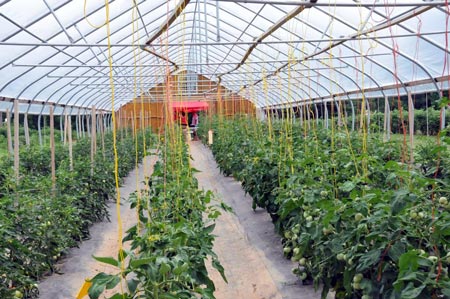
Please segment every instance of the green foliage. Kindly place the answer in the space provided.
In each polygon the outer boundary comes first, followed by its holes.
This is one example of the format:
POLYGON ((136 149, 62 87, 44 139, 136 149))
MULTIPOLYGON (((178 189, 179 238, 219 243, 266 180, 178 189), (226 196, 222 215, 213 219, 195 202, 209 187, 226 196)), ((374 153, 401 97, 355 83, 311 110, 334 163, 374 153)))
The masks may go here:
POLYGON ((363 143, 361 135, 354 133, 307 130, 300 126, 278 121, 273 126, 273 139, 269 137, 267 124, 240 119, 232 121, 215 121, 200 128, 200 135, 204 135, 207 128, 214 127, 215 139, 211 148, 223 172, 232 175, 241 181, 244 189, 253 197, 253 207, 264 207, 270 214, 278 232, 282 235, 285 255, 299 265, 294 271, 304 282, 313 282, 316 287, 321 286, 324 299, 332 288, 337 299, 349 299, 365 297, 380 299, 403 298, 447 298, 450 292, 449 265, 450 240, 449 225, 450 216, 448 171, 450 167, 446 133, 441 135, 441 145, 423 143, 415 153, 416 163, 411 165, 401 163, 400 142, 382 142, 376 133, 366 136, 367 143, 363 143))
POLYGON ((188 155, 185 145, 174 144, 172 148, 167 142, 162 148, 160 159, 155 166, 147 187, 131 195, 130 199, 132 208, 136 209, 139 215, 140 222, 128 230, 123 242, 131 241, 131 251, 124 251, 117 259, 109 257, 95 258, 99 261, 119 268, 117 274, 110 274, 100 273, 92 279, 92 285, 89 290, 89 298, 98 299, 105 289, 112 289, 122 280, 126 287, 124 292, 115 293, 112 298, 187 298, 191 299, 198 298, 213 299, 214 285, 208 276, 205 261, 209 257, 214 268, 218 270, 225 280, 224 270, 212 249, 214 237, 212 233, 215 225, 214 221, 220 214, 217 207, 212 204, 212 193, 198 190, 197 180, 192 175, 194 170, 189 167, 188 155), (119 269, 123 263, 123 270, 119 269))
MULTIPOLYGON (((69 168, 68 147, 56 143, 56 187, 52 189, 49 148, 33 144, 28 148, 23 148, 20 152, 20 180, 16 182, 13 173, 13 160, 3 159, 0 168, 0 247, 0 298, 10 298, 15 291, 19 290, 24 294, 24 298, 33 298, 37 296, 36 282, 42 275, 56 271, 54 264, 71 247, 76 246, 78 241, 89 237, 89 226, 93 223, 108 218, 107 208, 108 200, 115 198, 115 190, 112 142, 112 133, 105 135, 105 149, 101 149, 101 137, 97 142, 99 146, 92 173, 90 158, 90 140, 82 139, 75 142, 73 150, 73 172, 69 168)), ((128 154, 136 150, 131 134, 128 138, 118 140, 118 148, 120 168, 119 174, 124 177, 136 164, 134 155, 128 154)), ((139 140, 138 153, 139 160, 144 156, 142 140, 139 140)), ((147 141, 153 143, 154 139, 147 132, 147 141)))

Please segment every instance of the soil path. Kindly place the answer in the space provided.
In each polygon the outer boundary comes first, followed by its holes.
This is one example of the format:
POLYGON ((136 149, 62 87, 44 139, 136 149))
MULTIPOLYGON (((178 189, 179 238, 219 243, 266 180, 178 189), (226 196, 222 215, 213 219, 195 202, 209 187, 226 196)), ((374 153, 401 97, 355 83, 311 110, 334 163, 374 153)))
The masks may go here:
MULTIPOLYGON (((40 298, 45 299, 74 299, 83 284, 85 279, 95 276, 98 272, 115 273, 116 269, 105 264, 95 261, 91 256, 110 256, 117 257, 118 249, 118 226, 116 210, 116 203, 110 203, 108 207, 110 215, 110 222, 106 221, 94 224, 90 229, 91 239, 82 242, 79 247, 70 249, 69 253, 61 262, 57 267, 62 274, 54 274, 46 278, 39 284, 40 298)), ((141 185, 144 178, 150 176, 157 158, 156 156, 147 156, 144 161, 125 178, 123 186, 120 189, 122 201, 121 204, 121 215, 123 226, 123 232, 136 223, 136 217, 135 210, 130 210, 128 201, 123 199, 128 199, 129 195, 137 190, 137 184, 141 185)))
POLYGON ((233 213, 223 213, 217 221, 214 233, 217 237, 214 244, 214 249, 225 269, 228 284, 224 282, 216 270, 210 267, 209 272, 216 286, 217 290, 215 294, 217 299, 320 299, 320 293, 315 292, 312 286, 304 286, 290 270, 296 265, 283 257, 280 237, 274 232, 274 228, 269 215, 263 209, 252 210, 251 205, 252 199, 244 193, 239 182, 230 177, 224 177, 220 172, 210 150, 199 141, 192 141, 189 146, 193 158, 192 166, 201 172, 196 174, 200 188, 213 191, 219 199, 232 207, 233 213))

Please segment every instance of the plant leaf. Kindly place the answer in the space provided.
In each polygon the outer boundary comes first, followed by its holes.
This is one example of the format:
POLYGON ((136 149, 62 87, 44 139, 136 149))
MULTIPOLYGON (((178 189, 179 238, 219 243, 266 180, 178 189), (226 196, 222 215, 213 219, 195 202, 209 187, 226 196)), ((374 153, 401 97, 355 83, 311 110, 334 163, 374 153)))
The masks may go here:
POLYGON ((100 262, 115 266, 116 267, 118 267, 119 264, 117 260, 112 257, 99 257, 93 256, 94 259, 100 262))

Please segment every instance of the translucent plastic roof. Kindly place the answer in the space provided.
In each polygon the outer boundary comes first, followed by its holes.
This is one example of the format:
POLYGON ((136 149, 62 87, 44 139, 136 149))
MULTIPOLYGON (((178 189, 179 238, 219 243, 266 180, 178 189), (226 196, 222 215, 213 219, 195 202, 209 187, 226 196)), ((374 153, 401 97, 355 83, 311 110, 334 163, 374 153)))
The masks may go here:
MULTIPOLYGON (((82 0, 5 0, 0 3, 0 97, 25 100, 28 104, 28 113, 48 113, 43 103, 50 102, 70 107, 70 112, 75 113, 94 106, 99 109, 115 110, 146 90, 162 82, 167 74, 182 70, 189 70, 220 82, 229 89, 253 101, 259 107, 306 101, 318 101, 332 99, 385 98, 407 93, 438 92, 449 87, 449 7, 444 0, 426 1, 357 0, 313 1, 293 1, 169 0, 109 0, 109 26, 105 24, 106 6, 104 1, 82 0), (109 76, 107 26, 109 28, 116 104, 111 106, 111 91, 109 76)), ((12 106, 11 102, 0 102, 0 111, 12 106)))

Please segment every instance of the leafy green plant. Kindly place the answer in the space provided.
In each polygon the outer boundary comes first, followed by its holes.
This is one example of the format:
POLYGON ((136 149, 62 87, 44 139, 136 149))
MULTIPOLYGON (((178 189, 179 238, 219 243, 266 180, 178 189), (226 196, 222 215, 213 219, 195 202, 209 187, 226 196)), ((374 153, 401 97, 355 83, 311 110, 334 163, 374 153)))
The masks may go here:
POLYGON ((449 193, 447 176, 448 152, 445 132, 441 138, 441 145, 423 143, 415 153, 416 164, 401 163, 401 145, 395 141, 383 143, 376 134, 365 136, 367 143, 358 133, 335 132, 311 130, 307 132, 299 125, 287 125, 285 121, 275 122, 272 128, 275 138, 259 133, 262 126, 267 133, 270 129, 254 120, 239 119, 232 121, 222 120, 206 125, 215 127, 217 137, 211 147, 220 167, 227 169, 242 182, 244 189, 254 197, 254 206, 264 207, 271 215, 276 228, 283 238, 284 254, 299 265, 292 270, 304 282, 313 282, 316 287, 322 286, 322 294, 325 299, 330 290, 334 290, 336 299, 375 298, 379 299, 406 298, 450 298, 449 261, 449 247, 448 222, 450 207, 447 200, 449 193), (230 167, 230 162, 222 157, 226 154, 233 156, 233 164, 241 167, 230 167), (234 138, 220 137, 221 133, 234 138))
POLYGON ((214 284, 208 276, 205 260, 209 257, 214 268, 218 270, 225 280, 224 270, 212 249, 214 238, 212 234, 215 219, 220 215, 219 209, 212 204, 212 193, 198 190, 197 180, 191 174, 196 171, 189 167, 187 151, 186 147, 177 143, 169 145, 166 141, 159 156, 160 160, 155 166, 147 187, 135 193, 130 197, 131 207, 137 210, 139 217, 139 222, 128 230, 123 242, 131 242, 131 248, 127 251, 121 251, 117 259, 110 257, 95 257, 99 261, 117 267, 117 274, 98 273, 91 281, 92 285, 89 290, 90 298, 96 299, 107 289, 112 289, 123 283, 122 290, 117 291, 111 298, 148 298, 157 299, 164 298, 168 299, 177 298, 214 298, 214 284))
MULTIPOLYGON (((11 159, 4 159, 0 164, 0 232, 2 236, 0 240, 0 298, 11 298, 18 292, 25 298, 35 298, 38 294, 36 283, 41 276, 57 271, 54 266, 55 262, 79 241, 89 237, 89 228, 92 223, 107 219, 108 215, 106 207, 109 200, 115 197, 114 173, 112 145, 112 134, 105 134, 105 149, 97 152, 92 173, 90 158, 90 144, 89 140, 81 139, 74 144, 73 153, 73 171, 69 168, 68 149, 61 144, 57 144, 56 161, 56 184, 53 190, 50 172, 50 151, 35 144, 20 151, 20 181, 15 181, 11 159)), ((119 156, 127 156, 136 149, 134 137, 130 136, 119 141, 119 156)), ((136 157, 121 159, 121 175, 124 175, 136 166, 136 157)), ((140 135, 147 134, 147 148, 156 141, 149 131, 140 133, 140 135)), ((138 139, 138 162, 144 155, 142 140, 138 139)), ((99 137, 98 144, 102 143, 99 137)))

